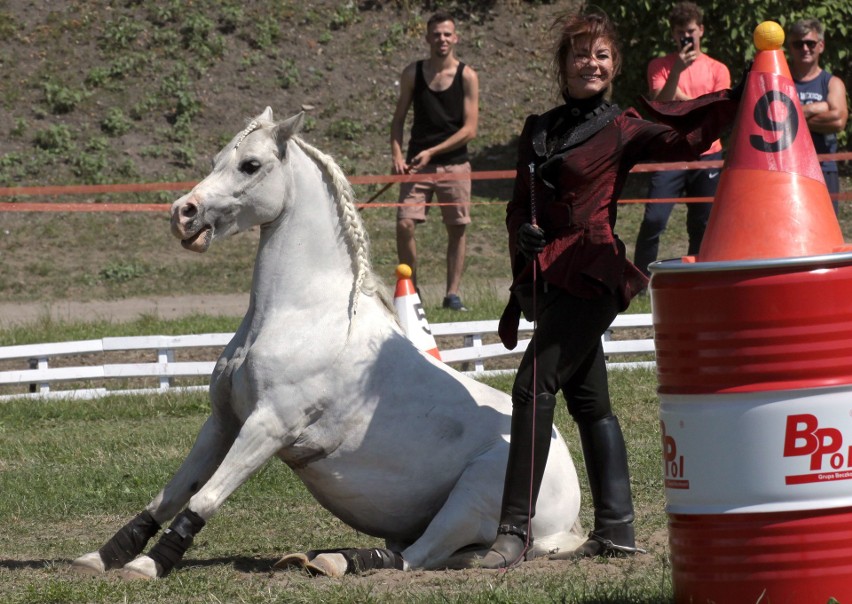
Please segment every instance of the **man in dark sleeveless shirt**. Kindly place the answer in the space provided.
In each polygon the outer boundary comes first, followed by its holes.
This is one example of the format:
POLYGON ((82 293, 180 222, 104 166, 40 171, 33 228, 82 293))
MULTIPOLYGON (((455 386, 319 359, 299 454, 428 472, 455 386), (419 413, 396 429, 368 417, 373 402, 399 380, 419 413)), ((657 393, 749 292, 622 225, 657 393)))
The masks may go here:
MULTIPOLYGON (((792 25, 788 39, 788 49, 791 60, 790 69, 817 154, 832 154, 837 152, 838 147, 837 134, 845 128, 848 116, 846 90, 843 80, 822 69, 819 64, 819 58, 825 48, 823 24, 817 19, 802 19, 792 25)), ((838 210, 838 202, 835 195, 840 191, 838 168, 835 160, 821 162, 824 179, 832 197, 835 214, 838 210)))
MULTIPOLYGON (((430 48, 430 58, 409 64, 401 74, 399 95, 391 126, 392 170, 394 174, 462 174, 471 172, 466 144, 475 137, 478 124, 478 77, 474 70, 457 59, 454 52, 458 40, 453 17, 446 13, 435 13, 427 23, 426 40, 430 48), (411 105, 415 108, 407 154, 403 155, 403 138, 406 116, 411 105)), ((442 306, 455 310, 466 310, 459 295, 460 284, 465 258, 465 230, 470 221, 470 179, 428 181, 401 183, 396 235, 399 261, 411 266, 415 285, 417 275, 415 229, 417 224, 426 220, 427 205, 435 194, 448 232, 446 293, 442 306)))

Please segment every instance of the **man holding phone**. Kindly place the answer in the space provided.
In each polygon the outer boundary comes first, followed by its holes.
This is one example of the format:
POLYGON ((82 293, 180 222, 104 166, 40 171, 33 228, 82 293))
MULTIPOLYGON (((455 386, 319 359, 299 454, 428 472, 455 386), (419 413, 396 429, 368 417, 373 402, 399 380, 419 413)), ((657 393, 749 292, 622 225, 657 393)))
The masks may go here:
MULTIPOLYGON (((731 80, 728 67, 702 52, 701 42, 704 35, 703 12, 694 2, 679 2, 673 8, 669 16, 670 31, 676 46, 676 51, 650 61, 647 73, 650 100, 676 101, 693 99, 704 94, 730 88, 731 80)), ((698 170, 680 170, 656 172, 652 174, 648 195, 648 199, 677 198, 684 194, 689 197, 714 197, 719 180, 720 167, 698 170)), ((660 238, 665 229, 673 208, 673 203, 654 202, 646 204, 635 247, 634 264, 648 276, 648 265, 657 259, 660 238)), ((698 255, 712 204, 691 202, 687 204, 686 226, 689 239, 687 255, 698 255)), ((701 160, 722 160, 722 143, 717 139, 706 153, 701 156, 701 160)))

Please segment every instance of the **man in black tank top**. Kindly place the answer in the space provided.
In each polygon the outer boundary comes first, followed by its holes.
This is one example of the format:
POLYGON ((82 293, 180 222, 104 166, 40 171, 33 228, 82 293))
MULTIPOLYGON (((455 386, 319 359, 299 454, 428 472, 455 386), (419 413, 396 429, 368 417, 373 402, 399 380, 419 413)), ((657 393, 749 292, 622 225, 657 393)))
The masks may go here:
POLYGON ((409 64, 401 74, 400 91, 391 126, 392 173, 397 174, 451 175, 447 180, 426 179, 422 181, 401 183, 396 233, 399 262, 408 264, 412 268, 415 285, 417 277, 415 230, 417 224, 425 221, 428 207, 434 193, 439 204, 448 235, 446 294, 442 306, 455 310, 466 310, 459 295, 460 283, 464 265, 466 244, 465 230, 470 221, 470 178, 454 176, 471 173, 466 144, 475 137, 478 124, 478 78, 474 70, 457 59, 454 52, 458 39, 453 18, 448 13, 437 13, 428 20, 426 38, 430 48, 430 58, 409 64), (413 104, 414 112, 407 154, 403 154, 404 125, 409 109, 413 104))

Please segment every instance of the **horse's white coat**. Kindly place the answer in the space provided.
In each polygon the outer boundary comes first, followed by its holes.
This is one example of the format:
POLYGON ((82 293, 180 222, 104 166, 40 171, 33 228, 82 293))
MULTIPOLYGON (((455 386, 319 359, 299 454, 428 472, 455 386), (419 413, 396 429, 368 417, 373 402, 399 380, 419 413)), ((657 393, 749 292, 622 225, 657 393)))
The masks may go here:
MULTIPOLYGON (((510 431, 511 402, 507 395, 464 376, 416 349, 401 331, 385 292, 370 269, 366 238, 348 186, 337 165, 297 137, 302 115, 276 125, 269 108, 217 155, 212 173, 172 206, 172 229, 187 248, 203 252, 212 241, 260 224, 261 233, 248 312, 218 362, 210 383, 211 413, 187 459, 147 509, 162 524, 187 506, 207 521, 228 497, 273 455, 286 462, 323 506, 358 531, 386 539, 412 568, 440 568, 460 547, 489 545, 496 534, 510 431)), ((562 437, 555 431, 534 522, 535 545, 538 552, 576 547, 583 539, 578 520, 580 493, 575 469, 562 437)), ((150 558, 140 557, 124 568, 150 575, 150 558)))

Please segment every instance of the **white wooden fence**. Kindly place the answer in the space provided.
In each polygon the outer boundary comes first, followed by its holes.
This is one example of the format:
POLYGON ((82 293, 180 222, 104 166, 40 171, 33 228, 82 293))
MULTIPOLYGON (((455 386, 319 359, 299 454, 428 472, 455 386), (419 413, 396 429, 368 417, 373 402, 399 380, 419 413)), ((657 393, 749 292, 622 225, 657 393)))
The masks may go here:
MULTIPOLYGON (((504 347, 497 337, 498 320, 442 323, 431 325, 433 335, 437 338, 449 336, 462 336, 464 344, 461 348, 446 348, 439 346, 441 357, 444 362, 451 364, 473 365, 473 368, 463 367, 464 372, 475 375, 486 375, 515 370, 490 370, 485 367, 486 361, 513 356, 519 357, 526 349, 530 340, 520 338, 515 349, 510 351, 504 347), (487 344, 485 340, 494 340, 487 344)), ((608 366, 612 368, 624 368, 644 366, 654 366, 654 360, 634 360, 634 357, 653 356, 655 351, 652 331, 652 314, 624 314, 617 316, 607 332, 602 337, 604 352, 608 359, 608 366), (633 331, 640 331, 643 337, 631 337, 627 339, 621 337, 624 331, 633 336, 633 331)), ((522 319, 520 324, 519 335, 532 332, 533 324, 522 319)))
MULTIPOLYGON (((233 333, 212 333, 196 335, 113 337, 90 340, 0 347, 0 401, 22 397, 37 398, 44 397, 93 398, 112 393, 149 393, 179 389, 183 390, 206 389, 208 378, 222 349, 231 339, 233 333), (180 354, 209 360, 179 360, 180 354)), ((438 342, 442 360, 468 374, 478 376, 512 372, 517 364, 517 358, 527 347, 530 338, 520 339, 515 350, 508 351, 496 337, 498 320, 431 324, 431 329, 438 342), (516 358, 509 368, 495 368, 499 359, 516 358)), ((624 314, 617 317, 602 339, 610 368, 653 366, 654 347, 651 314, 624 314)), ((531 333, 533 324, 521 321, 521 335, 531 333)))

